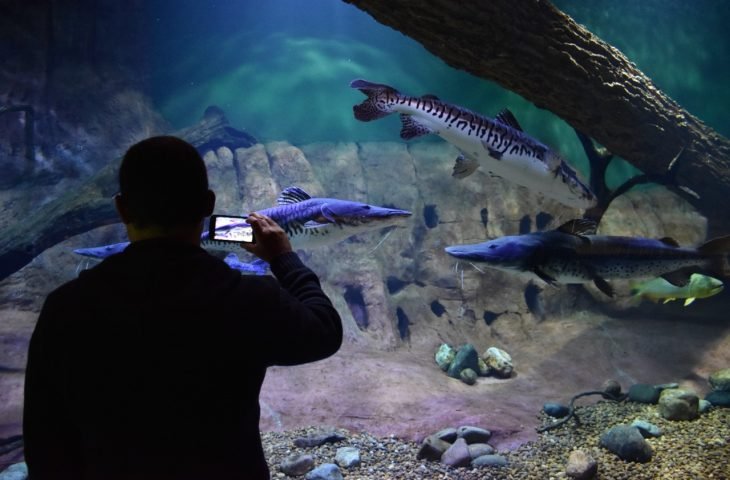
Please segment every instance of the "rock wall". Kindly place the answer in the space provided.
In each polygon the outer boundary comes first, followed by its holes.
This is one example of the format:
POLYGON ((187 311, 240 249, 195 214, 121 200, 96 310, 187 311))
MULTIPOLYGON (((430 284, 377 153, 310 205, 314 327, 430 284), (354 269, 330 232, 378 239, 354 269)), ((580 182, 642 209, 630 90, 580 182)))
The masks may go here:
MULTIPOLYGON (((315 196, 349 199, 411 210, 415 215, 391 231, 362 234, 331 247, 304 252, 305 260, 321 275, 325 288, 344 317, 348 342, 380 349, 391 349, 403 346, 434 346, 442 341, 457 345, 467 341, 482 345, 504 342, 530 329, 530 323, 604 302, 618 309, 630 308, 627 282, 613 282, 620 296, 610 300, 592 286, 555 288, 519 276, 457 262, 442 251, 446 245, 475 242, 504 235, 552 228, 581 214, 481 171, 461 181, 450 177, 457 152, 446 142, 324 143, 297 147, 281 141, 232 151, 225 147, 205 153, 212 187, 218 194, 217 212, 240 214, 273 205, 280 190, 296 184, 315 196)), ((704 240, 707 221, 680 198, 658 187, 630 193, 618 199, 603 219, 600 233, 656 237, 672 236, 685 246, 704 240)))
MULTIPOLYGON (((596 309, 611 309, 621 316, 633 307, 625 295, 626 288, 614 282, 621 296, 609 300, 593 287, 552 287, 498 271, 459 265, 442 251, 444 246, 557 225, 580 214, 480 172, 460 181, 449 176, 456 153, 446 142, 412 143, 324 143, 295 147, 283 141, 234 150, 221 148, 203 155, 219 200, 218 213, 243 213, 273 205, 280 189, 296 183, 314 195, 358 200, 412 210, 415 215, 390 232, 376 231, 359 235, 334 246, 301 253, 308 264, 317 272, 344 321, 347 347, 329 363, 271 370, 262 399, 270 412, 261 420, 265 428, 302 426, 324 421, 386 434, 419 435, 442 427, 451 418, 466 416, 498 430, 513 432, 516 425, 529 425, 542 402, 556 393, 594 387, 595 379, 615 377, 625 381, 664 379, 690 368, 697 378, 728 363, 716 338, 723 327, 711 327, 705 305, 726 312, 730 295, 696 302, 691 308, 663 306, 639 319, 607 321, 596 309), (433 353, 442 341, 454 345, 470 342, 480 350, 492 345, 505 349, 516 359, 517 383, 491 380, 480 388, 449 382, 433 361, 433 353), (666 316, 679 313, 693 317, 677 322, 666 321, 666 316), (296 390, 301 404, 280 392, 296 390), (496 411, 484 405, 502 405, 496 411)), ((37 256, 29 265, 0 282, 0 365, 10 372, 0 378, 0 434, 7 436, 20 432, 23 375, 28 342, 46 294, 95 262, 73 255, 72 249, 126 241, 124 229, 117 223, 75 236, 37 256)), ((617 200, 600 225, 602 233, 675 237, 684 245, 703 240, 706 221, 680 199, 660 188, 633 192, 617 200)), ((532 435, 532 428, 518 430, 532 435)))

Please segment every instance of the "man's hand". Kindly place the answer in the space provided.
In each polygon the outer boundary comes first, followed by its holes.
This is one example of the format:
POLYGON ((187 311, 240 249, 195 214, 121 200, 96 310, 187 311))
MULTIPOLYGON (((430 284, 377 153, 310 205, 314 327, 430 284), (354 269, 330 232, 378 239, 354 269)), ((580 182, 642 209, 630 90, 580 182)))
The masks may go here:
POLYGON ((255 212, 249 215, 246 221, 252 226, 254 233, 256 244, 245 243, 241 244, 244 249, 270 264, 275 257, 285 253, 291 252, 292 248, 288 237, 282 228, 273 220, 269 217, 255 212))

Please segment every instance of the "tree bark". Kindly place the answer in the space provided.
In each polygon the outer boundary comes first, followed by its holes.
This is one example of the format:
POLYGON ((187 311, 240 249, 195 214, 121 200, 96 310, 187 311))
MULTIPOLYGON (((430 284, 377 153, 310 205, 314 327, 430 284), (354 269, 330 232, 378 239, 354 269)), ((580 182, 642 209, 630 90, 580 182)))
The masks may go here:
POLYGON ((343 0, 367 12, 376 20, 409 36, 451 66, 495 82, 559 116, 576 129, 590 136, 614 154, 625 159, 649 175, 663 175, 674 157, 685 148, 676 170, 676 182, 700 194, 700 199, 687 197, 708 219, 711 234, 730 232, 730 216, 725 213, 724 204, 730 196, 730 142, 683 109, 663 92, 618 50, 597 37, 545 0, 474 0, 466 2, 448 0, 343 0))

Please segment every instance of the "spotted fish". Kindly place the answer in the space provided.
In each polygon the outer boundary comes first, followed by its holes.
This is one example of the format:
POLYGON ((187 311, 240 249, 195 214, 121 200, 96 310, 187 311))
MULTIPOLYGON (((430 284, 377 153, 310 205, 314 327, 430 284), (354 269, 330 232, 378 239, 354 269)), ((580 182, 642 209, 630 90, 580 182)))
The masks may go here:
POLYGON ((360 104, 353 107, 355 118, 362 121, 369 121, 381 118, 392 113, 399 113, 402 122, 401 137, 406 140, 429 134, 437 134, 460 150, 452 175, 461 179, 474 172, 481 163, 490 174, 501 177, 569 206, 586 210, 596 204, 596 197, 571 166, 566 163, 557 152, 524 133, 511 112, 504 110, 494 120, 461 107, 444 102, 432 95, 416 97, 406 95, 387 85, 373 83, 359 79, 351 82, 350 86, 359 90, 369 97, 360 104))
POLYGON ((514 236, 506 236, 478 244, 457 245, 446 247, 446 252, 454 257, 505 271, 530 273, 551 284, 563 284, 592 282, 607 295, 613 296, 613 290, 606 279, 630 279, 662 277, 674 285, 686 285, 692 272, 703 270, 722 276, 730 274, 728 255, 730 251, 730 236, 713 239, 696 248, 681 247, 672 238, 653 239, 638 237, 609 236, 595 235, 595 223, 587 220, 572 220, 555 230, 514 236))

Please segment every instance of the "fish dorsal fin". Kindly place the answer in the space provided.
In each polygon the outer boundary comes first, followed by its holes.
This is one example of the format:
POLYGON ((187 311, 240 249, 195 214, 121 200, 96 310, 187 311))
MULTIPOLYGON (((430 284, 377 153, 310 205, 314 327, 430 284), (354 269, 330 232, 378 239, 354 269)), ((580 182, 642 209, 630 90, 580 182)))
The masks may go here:
POLYGON ((495 120, 503 124, 511 127, 522 132, 523 130, 521 126, 513 114, 509 109, 504 109, 496 115, 495 120))
POLYGON ((680 247, 680 245, 676 240, 671 237, 664 237, 659 239, 659 241, 666 245, 674 247, 680 247))
POLYGON ((277 205, 283 205, 292 204, 304 201, 311 199, 310 195, 300 188, 295 186, 291 186, 283 190, 277 199, 277 205))
POLYGON ((689 283, 692 271, 688 268, 686 268, 663 274, 661 277, 669 283, 677 287, 684 287, 689 283))
POLYGON ((714 254, 726 255, 730 254, 730 236, 725 236, 712 239, 702 245, 697 249, 702 253, 708 255, 716 255, 714 254))
POLYGON ((432 94, 426 94, 421 96, 422 99, 440 101, 440 100, 436 95, 432 94))
POLYGON ((563 233, 580 236, 587 235, 595 235, 597 226, 595 221, 587 219, 576 219, 566 222, 556 229, 556 230, 563 233))

